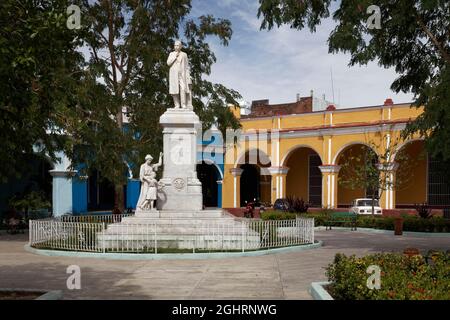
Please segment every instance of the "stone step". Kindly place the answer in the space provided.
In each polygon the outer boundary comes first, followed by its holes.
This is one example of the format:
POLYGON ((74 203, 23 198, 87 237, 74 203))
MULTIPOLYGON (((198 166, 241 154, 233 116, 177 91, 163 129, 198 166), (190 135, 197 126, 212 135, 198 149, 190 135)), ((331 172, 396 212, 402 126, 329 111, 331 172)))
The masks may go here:
MULTIPOLYGON (((190 240, 205 241, 203 240, 212 241, 242 241, 242 235, 237 234, 213 235, 186 234, 173 234, 168 233, 164 234, 157 234, 156 237, 157 240, 190 240)), ((143 240, 150 241, 154 241, 155 239, 154 235, 140 234, 97 234, 97 240, 106 241, 121 241, 125 240, 130 241, 138 241, 143 240)), ((244 241, 251 242, 260 242, 260 237, 257 235, 244 235, 244 241)))
POLYGON ((139 225, 110 225, 105 232, 107 234, 115 234, 119 235, 132 234, 149 234, 153 235, 154 233, 159 234, 182 234, 213 235, 231 234, 242 235, 243 233, 249 235, 259 235, 256 231, 249 229, 244 229, 240 226, 227 228, 195 225, 157 225, 153 226, 139 225))
MULTIPOLYGON (((201 249, 216 249, 220 250, 227 249, 241 250, 244 245, 244 249, 257 249, 260 247, 260 243, 259 239, 247 239, 243 242, 241 238, 233 237, 225 237, 222 239, 218 239, 214 237, 206 237, 200 238, 193 236, 179 236, 169 235, 165 237, 157 237, 156 242, 156 246, 159 248, 167 248, 190 249, 194 248, 201 249)), ((123 251, 137 249, 146 247, 151 248, 155 248, 155 239, 150 239, 145 237, 123 238, 113 238, 98 236, 98 245, 107 249, 118 248, 123 251)))
POLYGON ((247 227, 244 223, 225 211, 219 209, 217 210, 187 211, 138 211, 135 216, 123 218, 120 223, 110 224, 104 232, 97 235, 97 239, 104 248, 116 248, 120 250, 127 250, 131 247, 142 246, 153 247, 156 238, 157 246, 169 248, 190 248, 241 249, 243 244, 246 248, 259 248, 260 242, 260 234, 247 227))
POLYGON ((170 211, 166 210, 162 211, 140 211, 136 212, 135 217, 143 218, 147 217, 152 218, 207 218, 234 217, 226 211, 220 209, 218 210, 212 210, 190 211, 182 211, 184 212, 176 211, 170 211))
POLYGON ((121 224, 166 224, 170 225, 185 224, 198 224, 203 223, 203 224, 226 223, 233 223, 231 224, 237 223, 241 224, 241 222, 237 221, 232 218, 228 217, 222 217, 194 218, 179 217, 175 218, 168 218, 164 217, 160 218, 155 218, 133 217, 126 217, 122 219, 121 224))

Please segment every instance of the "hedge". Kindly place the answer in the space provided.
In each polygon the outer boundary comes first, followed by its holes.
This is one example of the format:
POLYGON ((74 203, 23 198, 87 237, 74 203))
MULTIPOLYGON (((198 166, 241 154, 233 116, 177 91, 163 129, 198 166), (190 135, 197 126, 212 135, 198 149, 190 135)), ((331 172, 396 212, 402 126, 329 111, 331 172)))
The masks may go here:
POLYGON ((296 218, 298 214, 286 212, 273 210, 269 210, 271 211, 262 212, 261 215, 261 219, 264 220, 291 220, 296 218))
POLYGON ((339 300, 450 300, 450 253, 435 252, 427 258, 420 255, 411 257, 396 253, 379 253, 357 258, 353 255, 349 257, 342 254, 336 254, 334 262, 327 267, 326 274, 331 284, 326 288, 333 298, 339 300), (381 271, 380 278, 381 282, 380 289, 369 289, 367 282, 370 275, 366 271, 371 264, 379 267, 381 271))
MULTIPOLYGON (((403 229, 405 231, 422 232, 450 232, 450 219, 446 219, 441 217, 434 217, 426 219, 415 216, 404 216, 403 229)), ((261 218, 264 220, 277 220, 294 219, 297 217, 304 217, 315 218, 315 226, 325 226, 325 223, 329 218, 332 211, 327 210, 317 213, 309 213, 301 214, 287 213, 280 211, 270 210, 272 211, 267 211, 261 214, 261 218)), ((370 228, 386 230, 394 230, 394 225, 395 217, 364 215, 359 215, 357 219, 357 227, 364 228, 370 228)), ((350 223, 336 223, 333 225, 338 226, 350 227, 350 223)))

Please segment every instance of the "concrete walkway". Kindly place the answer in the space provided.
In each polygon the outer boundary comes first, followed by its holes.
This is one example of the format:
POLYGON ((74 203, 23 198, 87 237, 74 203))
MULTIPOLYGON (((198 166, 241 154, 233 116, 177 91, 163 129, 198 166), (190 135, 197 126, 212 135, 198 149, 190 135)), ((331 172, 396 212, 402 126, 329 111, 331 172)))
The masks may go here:
POLYGON ((316 239, 324 241, 322 248, 289 253, 252 257, 204 260, 152 260, 138 261, 108 260, 85 258, 50 257, 37 255, 27 252, 23 248, 27 241, 27 235, 12 235, 0 234, 0 288, 28 288, 50 290, 63 290, 65 299, 311 299, 307 290, 311 282, 326 280, 324 268, 331 262, 337 252, 360 255, 377 252, 403 251, 405 247, 416 247, 425 252, 431 249, 450 250, 450 237, 441 237, 395 236, 391 234, 380 234, 356 231, 333 230, 316 232, 316 239), (76 264, 81 267, 81 290, 67 290, 66 281, 69 276, 66 272, 67 266, 76 264))

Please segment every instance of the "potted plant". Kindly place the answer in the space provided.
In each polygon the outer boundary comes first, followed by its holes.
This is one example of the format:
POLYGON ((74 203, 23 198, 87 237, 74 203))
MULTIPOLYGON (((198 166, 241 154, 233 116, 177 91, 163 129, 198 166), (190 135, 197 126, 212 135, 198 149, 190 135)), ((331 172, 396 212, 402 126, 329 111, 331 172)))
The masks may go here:
POLYGON ((403 218, 399 216, 394 219, 394 234, 397 235, 402 235, 403 231, 403 218))

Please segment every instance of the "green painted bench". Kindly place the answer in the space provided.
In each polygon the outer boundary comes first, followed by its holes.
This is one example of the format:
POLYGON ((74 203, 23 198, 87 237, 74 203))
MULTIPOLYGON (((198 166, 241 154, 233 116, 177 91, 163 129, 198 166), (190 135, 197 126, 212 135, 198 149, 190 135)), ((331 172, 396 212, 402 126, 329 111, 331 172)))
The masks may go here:
POLYGON ((326 222, 326 230, 331 230, 332 226, 336 223, 351 223, 351 230, 357 230, 357 214, 349 212, 333 212, 331 214, 326 222))

